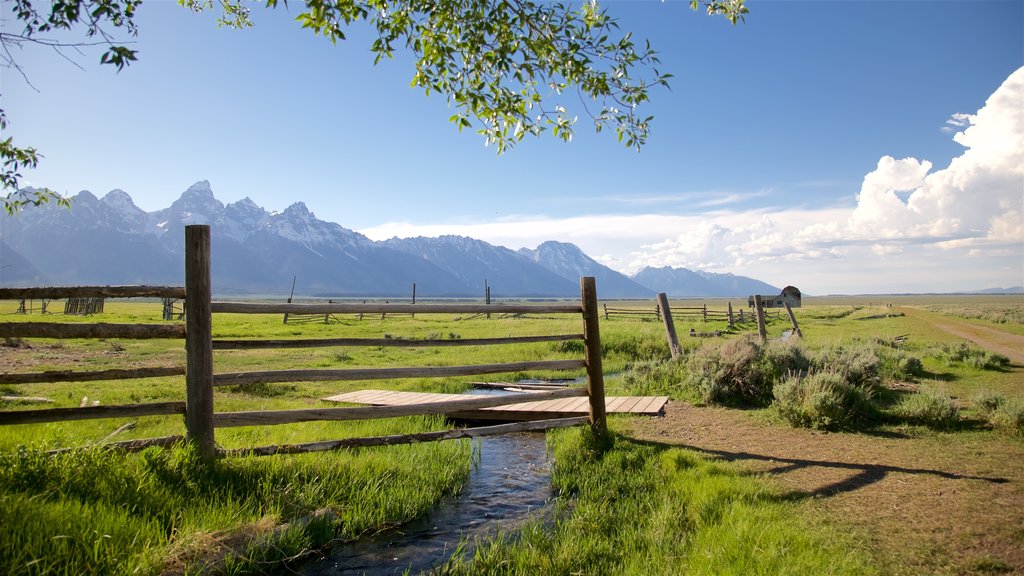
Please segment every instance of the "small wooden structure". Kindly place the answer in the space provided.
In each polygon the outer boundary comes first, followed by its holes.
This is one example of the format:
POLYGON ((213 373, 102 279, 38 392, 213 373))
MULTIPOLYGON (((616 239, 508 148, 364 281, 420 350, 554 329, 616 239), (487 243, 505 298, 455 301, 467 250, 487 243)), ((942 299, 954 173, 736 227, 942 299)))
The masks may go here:
POLYGON ((64 310, 64 315, 90 315, 104 313, 104 297, 71 297, 66 300, 64 310))
MULTIPOLYGON (((761 301, 761 305, 765 308, 783 308, 788 305, 791 308, 799 308, 801 304, 802 295, 799 289, 793 286, 786 286, 779 295, 759 295, 761 301)), ((754 308, 755 304, 754 300, 756 296, 752 295, 748 297, 748 307, 754 308)))

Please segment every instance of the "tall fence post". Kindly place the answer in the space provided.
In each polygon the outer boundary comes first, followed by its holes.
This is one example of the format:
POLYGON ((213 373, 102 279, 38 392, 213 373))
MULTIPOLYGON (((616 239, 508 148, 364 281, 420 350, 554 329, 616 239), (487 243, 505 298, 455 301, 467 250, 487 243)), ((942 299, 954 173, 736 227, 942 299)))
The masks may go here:
POLYGON ((210 265, 210 229, 208 225, 191 225, 185 227, 185 286, 186 298, 184 304, 186 327, 186 412, 185 419, 187 440, 196 446, 204 459, 211 460, 216 456, 214 437, 213 414, 213 370, 211 300, 212 295, 210 265))
POLYGON ((596 282, 594 277, 582 277, 580 281, 584 326, 584 341, 586 361, 587 381, 587 390, 589 401, 589 413, 591 428, 595 435, 602 436, 607 432, 606 410, 601 347, 599 328, 599 312, 596 288, 596 282))
POLYGON ((730 300, 728 303, 728 326, 731 330, 734 326, 734 321, 733 308, 730 300))
POLYGON ((669 344, 670 351, 673 358, 678 357, 682 352, 677 336, 666 293, 660 293, 657 295, 658 305, 662 313, 662 317, 666 331, 669 344))
POLYGON ((754 295, 754 305, 759 337, 762 342, 767 341, 767 335, 765 323, 765 314, 761 297, 760 295, 754 295))

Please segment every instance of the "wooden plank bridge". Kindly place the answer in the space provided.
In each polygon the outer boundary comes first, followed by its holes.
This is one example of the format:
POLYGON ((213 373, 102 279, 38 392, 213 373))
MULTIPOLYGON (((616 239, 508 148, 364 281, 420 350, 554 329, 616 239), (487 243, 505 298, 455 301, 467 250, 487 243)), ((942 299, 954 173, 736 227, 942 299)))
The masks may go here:
MULTIPOLYGON (((465 410, 454 409, 446 414, 449 418, 473 420, 528 421, 588 415, 589 398, 579 397, 518 403, 489 408, 465 410)), ((398 406, 427 403, 446 402, 456 403, 481 398, 480 395, 464 394, 421 393, 371 389, 339 394, 322 398, 326 401, 379 406, 398 406)), ((622 397, 606 397, 606 413, 614 413, 657 416, 662 414, 668 400, 668 396, 626 396, 622 397)))

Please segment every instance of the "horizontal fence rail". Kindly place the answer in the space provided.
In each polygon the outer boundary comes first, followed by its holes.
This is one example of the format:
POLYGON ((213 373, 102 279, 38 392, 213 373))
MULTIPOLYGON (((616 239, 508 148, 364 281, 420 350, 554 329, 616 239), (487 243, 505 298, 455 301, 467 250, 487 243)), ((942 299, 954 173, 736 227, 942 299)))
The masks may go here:
POLYGON ((587 391, 583 388, 572 388, 546 392, 515 394, 407 405, 308 409, 214 413, 213 418, 215 427, 229 427, 263 425, 273 425, 324 420, 339 421, 389 418, 405 416, 442 414, 455 410, 473 410, 523 402, 538 401, 587 396, 587 391))
POLYGON ((212 302, 211 313, 272 314, 380 314, 403 313, 419 314, 442 313, 481 313, 504 314, 508 313, 581 314, 583 309, 579 304, 567 305, 481 304, 370 304, 348 303, 308 304, 212 302))
POLYGON ((96 298, 103 297, 117 298, 150 297, 185 299, 185 291, 184 287, 162 286, 79 286, 77 287, 42 287, 20 288, 0 288, 0 300, 21 299, 29 299, 96 298))
POLYGON ((571 341, 584 339, 582 334, 570 334, 566 335, 528 336, 475 339, 422 339, 388 338, 372 339, 360 338, 309 339, 259 340, 213 340, 212 345, 214 350, 249 349, 294 348, 346 346, 383 347, 391 346, 398 347, 429 347, 499 345, 525 343, 571 341))
POLYGON ((180 324, 168 325, 146 324, 67 323, 32 322, 0 323, 0 337, 13 338, 35 337, 40 338, 76 338, 80 339, 107 338, 132 339, 183 339, 186 335, 185 326, 180 324))
POLYGON ((6 411, 0 413, 0 425, 36 423, 131 416, 142 416, 184 414, 186 406, 184 402, 163 402, 161 403, 121 405, 96 406, 73 408, 59 408, 35 410, 6 411))
POLYGON ((218 374, 213 375, 213 386, 222 386, 282 382, 343 381, 362 380, 420 378, 465 376, 534 370, 572 370, 586 367, 586 362, 582 360, 550 360, 497 364, 454 366, 436 366, 352 369, 288 370, 230 373, 218 374))
POLYGON ((11 374, 7 373, 0 374, 0 384, 9 385, 20 384, 64 382, 74 382, 134 379, 176 376, 184 376, 186 371, 183 367, 161 367, 126 369, 112 369, 97 371, 47 371, 36 373, 11 374))

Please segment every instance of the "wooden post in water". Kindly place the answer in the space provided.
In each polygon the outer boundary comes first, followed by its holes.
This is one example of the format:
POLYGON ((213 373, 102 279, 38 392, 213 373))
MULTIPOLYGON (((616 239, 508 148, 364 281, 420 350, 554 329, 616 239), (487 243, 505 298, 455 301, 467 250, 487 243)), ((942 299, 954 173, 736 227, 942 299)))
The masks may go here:
POLYGON ((204 459, 211 460, 215 458, 213 415, 213 355, 212 350, 210 229, 208 225, 191 225, 185 227, 185 289, 186 295, 184 305, 186 325, 186 410, 185 419, 187 440, 196 446, 204 459))
POLYGON ((767 335, 764 316, 764 311, 762 301, 760 295, 754 295, 754 310, 757 322, 759 338, 763 342, 767 340, 767 335))
POLYGON ((658 305, 662 313, 662 317, 665 327, 671 354, 673 358, 678 357, 682 351, 677 336, 666 293, 659 293, 657 296, 658 305))
POLYGON ((791 321, 792 326, 793 330, 793 334, 798 337, 802 337, 802 333, 798 325, 794 314, 788 302, 784 304, 787 312, 791 321))
POLYGON ((734 323, 733 308, 730 300, 728 303, 728 326, 730 330, 734 327, 734 323))
POLYGON ((594 277, 582 277, 580 281, 584 326, 584 343, 587 366, 587 391, 589 399, 589 411, 590 423, 593 433, 597 436, 604 436, 607 431, 605 396, 603 377, 601 344, 599 330, 599 313, 596 289, 596 282, 594 277))

